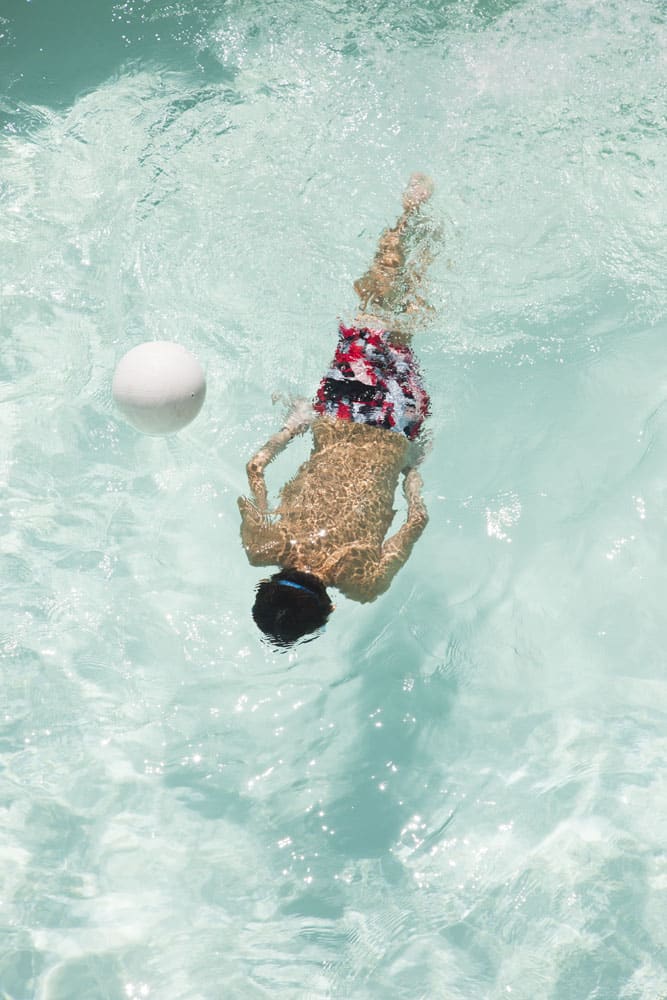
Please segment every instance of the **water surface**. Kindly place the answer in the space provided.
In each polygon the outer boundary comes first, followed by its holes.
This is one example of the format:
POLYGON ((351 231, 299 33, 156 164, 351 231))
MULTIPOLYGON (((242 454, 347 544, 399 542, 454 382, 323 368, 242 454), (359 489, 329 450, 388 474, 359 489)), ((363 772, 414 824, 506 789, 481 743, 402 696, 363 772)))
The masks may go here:
MULTIPOLYGON (((665 579, 665 201, 664 6, 657 2, 458 3, 408 2, 83 3, 9 0, 0 17, 0 313, 2 654, 0 987, 11 1000, 259 998, 653 1000, 667 994, 665 579), (282 395, 311 394, 332 353, 337 321, 355 308, 351 282, 365 270, 382 227, 394 219, 404 181, 413 169, 430 171, 438 185, 431 212, 443 235, 430 289, 437 315, 415 344, 433 398, 432 447, 422 468, 431 524, 387 595, 364 608, 340 598, 326 635, 285 655, 262 645, 248 614, 258 573, 242 556, 236 505, 246 459, 283 419, 282 395), (142 438, 120 419, 109 396, 113 365, 130 346, 152 337, 179 340, 203 361, 210 385, 205 409, 178 438, 142 438)), ((298 441, 268 476, 274 491, 306 453, 298 441)))

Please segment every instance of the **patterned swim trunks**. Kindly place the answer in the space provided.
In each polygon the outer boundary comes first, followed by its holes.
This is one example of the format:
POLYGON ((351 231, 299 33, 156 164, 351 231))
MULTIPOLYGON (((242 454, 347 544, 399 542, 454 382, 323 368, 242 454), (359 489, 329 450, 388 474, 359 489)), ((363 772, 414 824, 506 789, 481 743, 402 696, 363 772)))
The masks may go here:
POLYGON ((430 401, 422 383, 417 361, 409 347, 391 343, 389 333, 385 331, 372 331, 366 328, 346 327, 340 324, 339 339, 333 363, 320 383, 313 406, 316 412, 403 433, 411 440, 416 438, 429 411, 430 401))

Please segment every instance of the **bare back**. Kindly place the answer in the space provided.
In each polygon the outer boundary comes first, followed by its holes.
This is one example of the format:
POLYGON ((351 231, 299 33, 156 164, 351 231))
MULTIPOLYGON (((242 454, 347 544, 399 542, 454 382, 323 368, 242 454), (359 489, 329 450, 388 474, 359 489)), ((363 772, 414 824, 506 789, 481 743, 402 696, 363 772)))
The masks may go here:
POLYGON ((360 601, 372 600, 387 588, 396 571, 403 565, 427 521, 427 514, 419 493, 420 480, 414 468, 406 474, 405 484, 408 507, 408 519, 393 536, 385 538, 395 514, 394 500, 400 473, 405 471, 409 443, 405 435, 352 422, 320 417, 313 424, 313 451, 282 490, 275 511, 262 510, 262 499, 265 495, 262 471, 248 468, 254 501, 240 498, 243 542, 251 562, 256 565, 275 564, 312 573, 326 585, 334 585, 350 598, 360 601))
POLYGON ((282 490, 277 511, 287 546, 283 563, 286 568, 299 566, 319 577, 327 585, 334 585, 345 592, 363 585, 364 566, 371 565, 379 560, 382 545, 395 513, 393 503, 400 470, 404 466, 408 443, 405 436, 361 424, 322 417, 315 421, 313 428, 314 448, 309 458, 282 490))

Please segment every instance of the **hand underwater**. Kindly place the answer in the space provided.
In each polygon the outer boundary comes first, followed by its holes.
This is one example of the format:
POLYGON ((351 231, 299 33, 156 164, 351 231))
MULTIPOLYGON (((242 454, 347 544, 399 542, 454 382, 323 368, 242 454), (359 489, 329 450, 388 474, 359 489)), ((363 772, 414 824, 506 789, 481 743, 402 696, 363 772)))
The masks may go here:
POLYGON ((283 427, 288 430, 293 436, 304 433, 312 423, 315 415, 311 401, 303 397, 294 400, 290 410, 285 420, 283 427))

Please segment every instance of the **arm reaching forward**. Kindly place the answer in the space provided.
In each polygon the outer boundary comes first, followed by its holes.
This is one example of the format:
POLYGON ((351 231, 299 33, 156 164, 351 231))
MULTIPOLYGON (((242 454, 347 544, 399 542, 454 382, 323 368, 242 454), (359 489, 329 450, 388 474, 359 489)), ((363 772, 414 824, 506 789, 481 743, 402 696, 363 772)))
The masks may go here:
POLYGON ((283 541, 281 534, 276 525, 269 519, 268 496, 264 475, 265 468, 286 446, 295 435, 303 433, 312 421, 312 409, 304 400, 298 400, 294 405, 282 428, 274 434, 269 439, 247 463, 246 468, 250 490, 250 497, 239 497, 238 504, 242 519, 241 530, 242 541, 251 565, 269 565, 277 562, 282 551, 283 541))
POLYGON ((266 467, 286 446, 293 437, 293 432, 285 425, 281 430, 272 435, 268 440, 248 462, 246 468, 251 495, 257 509, 264 514, 268 513, 268 498, 267 489, 264 477, 264 471, 266 467))
POLYGON ((366 600, 372 600, 388 589, 395 575, 408 559, 414 545, 421 535, 428 522, 428 514, 421 494, 422 480, 418 471, 413 467, 406 470, 403 486, 404 494, 408 502, 407 519, 395 534, 386 539, 382 547, 379 561, 367 581, 367 593, 366 600))
POLYGON ((388 588, 394 576, 408 559, 414 545, 421 535, 428 522, 428 514, 421 493, 423 482, 418 470, 413 467, 406 472, 403 485, 404 494, 408 503, 407 520, 396 533, 388 538, 383 545, 376 575, 376 593, 382 593, 388 588))

